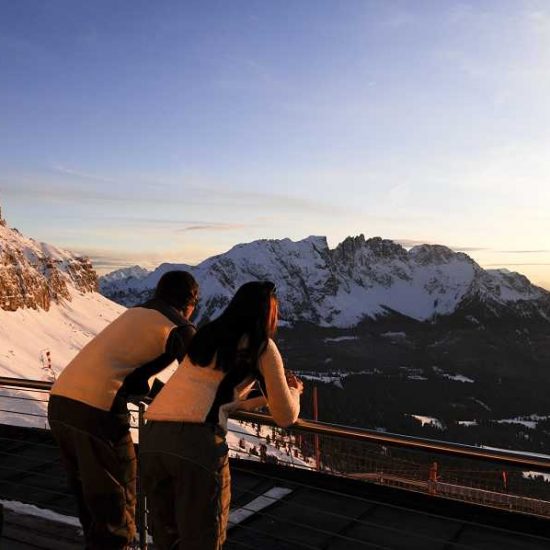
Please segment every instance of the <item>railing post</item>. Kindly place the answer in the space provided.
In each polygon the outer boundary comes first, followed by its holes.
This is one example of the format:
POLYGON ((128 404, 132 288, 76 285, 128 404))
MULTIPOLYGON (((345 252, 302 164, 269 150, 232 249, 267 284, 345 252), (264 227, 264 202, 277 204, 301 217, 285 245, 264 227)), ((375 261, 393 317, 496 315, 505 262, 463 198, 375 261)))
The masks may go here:
POLYGON ((431 466, 429 470, 429 475, 428 484, 429 494, 434 495, 438 494, 437 493, 438 470, 438 463, 434 461, 431 466))
MULTIPOLYGON (((141 471, 141 465, 138 455, 137 468, 137 516, 139 528, 138 536, 139 538, 139 550, 147 550, 147 534, 146 521, 147 523, 145 494, 143 489, 141 471)), ((145 404, 140 401, 138 405, 138 436, 141 437, 144 425, 145 404)))
MULTIPOLYGON (((316 469, 320 472, 320 453, 319 438, 318 434, 314 434, 314 447, 315 461, 316 469)), ((313 392, 312 396, 313 400, 313 417, 315 421, 318 421, 318 393, 317 386, 313 386, 313 392)))

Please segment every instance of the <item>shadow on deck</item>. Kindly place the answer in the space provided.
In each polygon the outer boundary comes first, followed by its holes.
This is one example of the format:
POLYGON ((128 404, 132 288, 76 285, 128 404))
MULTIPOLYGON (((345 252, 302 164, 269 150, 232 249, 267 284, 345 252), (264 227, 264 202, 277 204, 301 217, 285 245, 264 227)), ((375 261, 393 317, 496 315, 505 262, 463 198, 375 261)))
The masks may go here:
MULTIPOLYGON (((507 549, 530 550, 550 548, 550 521, 542 518, 449 500, 439 497, 311 471, 238 459, 232 459, 232 523, 225 548, 229 550, 246 549, 281 550, 320 549, 330 550, 378 548, 412 550, 507 549)), ((0 548, 8 550, 41 549, 70 550, 83 547, 78 527, 12 510, 18 508, 8 501, 20 501, 71 516, 75 514, 74 501, 65 486, 64 475, 56 448, 47 431, 1 426, 0 431, 0 498, 6 502, 4 530, 0 548)))

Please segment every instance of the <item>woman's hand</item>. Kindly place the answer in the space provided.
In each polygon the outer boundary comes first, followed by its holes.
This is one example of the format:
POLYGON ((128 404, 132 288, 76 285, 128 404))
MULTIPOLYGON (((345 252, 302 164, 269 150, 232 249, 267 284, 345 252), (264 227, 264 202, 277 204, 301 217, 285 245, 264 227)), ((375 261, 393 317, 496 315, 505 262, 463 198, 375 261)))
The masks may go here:
POLYGON ((241 410, 253 412, 259 409, 267 406, 267 402, 266 398, 262 396, 257 397, 248 399, 240 401, 238 405, 238 409, 241 410))
POLYGON ((286 371, 285 374, 286 380, 289 387, 290 388, 294 388, 298 389, 299 393, 302 394, 304 390, 304 386, 303 381, 290 371, 286 371))

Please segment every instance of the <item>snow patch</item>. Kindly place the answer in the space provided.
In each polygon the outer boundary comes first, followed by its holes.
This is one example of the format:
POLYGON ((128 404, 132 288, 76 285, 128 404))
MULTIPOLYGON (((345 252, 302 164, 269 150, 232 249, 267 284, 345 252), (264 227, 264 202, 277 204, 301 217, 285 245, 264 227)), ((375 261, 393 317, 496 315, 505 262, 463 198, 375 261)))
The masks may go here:
POLYGON ((346 341, 351 341, 358 340, 358 336, 341 336, 339 337, 328 337, 323 340, 326 343, 330 343, 346 341))
POLYGON ((228 521, 230 526, 233 526, 238 524, 264 509, 272 505, 286 496, 293 492, 290 488, 274 487, 262 495, 249 502, 245 506, 231 510, 228 521))
POLYGON ((425 416, 421 415, 414 415, 410 415, 410 416, 420 422, 422 426, 428 425, 429 426, 442 430, 446 429, 442 421, 434 417, 425 416))
POLYGON ((536 429, 539 421, 546 420, 550 419, 550 415, 546 415, 530 414, 532 415, 520 416, 513 418, 496 420, 497 423, 502 424, 517 424, 522 425, 529 429, 536 429))
POLYGON ((545 482, 550 483, 550 473, 546 473, 534 471, 526 471, 522 472, 522 477, 529 479, 533 479, 542 478, 545 482))
POLYGON ((48 509, 40 508, 34 505, 11 500, 4 500, 0 499, 0 504, 4 505, 4 508, 18 514, 37 517, 80 528, 81 526, 79 519, 77 517, 69 516, 57 513, 48 509))

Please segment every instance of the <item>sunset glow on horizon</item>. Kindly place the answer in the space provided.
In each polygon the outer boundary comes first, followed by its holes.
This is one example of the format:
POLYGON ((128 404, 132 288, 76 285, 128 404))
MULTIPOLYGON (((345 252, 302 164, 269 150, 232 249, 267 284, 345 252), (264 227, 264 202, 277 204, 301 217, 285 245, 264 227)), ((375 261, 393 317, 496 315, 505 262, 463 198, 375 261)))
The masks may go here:
POLYGON ((468 254, 484 268, 505 268, 525 274, 534 284, 550 287, 550 4, 538 0, 473 2, 289 1, 92 2, 21 0, 5 4, 0 25, 0 67, 4 81, 0 91, 0 202, 6 222, 31 237, 90 256, 100 273, 137 264, 151 269, 163 262, 196 263, 241 243, 263 238, 300 240, 310 235, 325 235, 332 248, 349 235, 381 236, 404 244, 437 243, 468 254))

